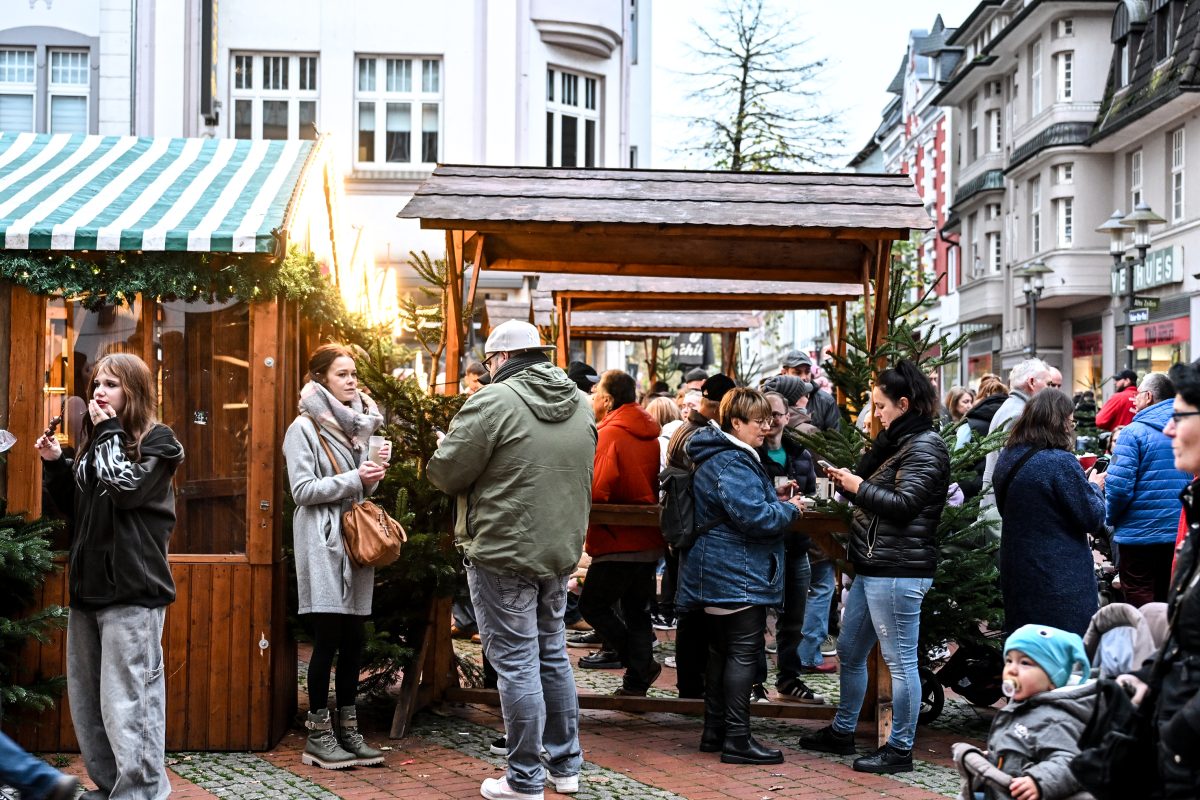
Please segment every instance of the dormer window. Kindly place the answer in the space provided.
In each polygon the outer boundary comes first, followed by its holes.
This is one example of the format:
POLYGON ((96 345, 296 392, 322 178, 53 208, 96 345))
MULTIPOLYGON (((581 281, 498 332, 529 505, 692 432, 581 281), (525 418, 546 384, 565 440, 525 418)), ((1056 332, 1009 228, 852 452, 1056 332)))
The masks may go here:
MULTIPOLYGON (((1115 88, 1120 89, 1130 83, 1141 41, 1141 37, 1148 20, 1147 5, 1143 0, 1123 0, 1118 3, 1114 16, 1111 32, 1111 40, 1115 47, 1113 66, 1113 81, 1115 88)), ((1155 0, 1157 6, 1169 5, 1172 0, 1155 0)))
POLYGON ((1161 62, 1171 57, 1175 49, 1177 32, 1180 21, 1179 11, 1181 4, 1172 0, 1156 0, 1153 6, 1153 19, 1155 42, 1155 62, 1161 62))

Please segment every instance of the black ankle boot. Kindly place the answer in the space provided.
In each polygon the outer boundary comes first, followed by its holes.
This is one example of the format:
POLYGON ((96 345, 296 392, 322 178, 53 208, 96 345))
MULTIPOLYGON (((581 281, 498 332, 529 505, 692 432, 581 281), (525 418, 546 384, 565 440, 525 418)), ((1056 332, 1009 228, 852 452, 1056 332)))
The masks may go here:
POLYGON ((751 734, 743 736, 726 736, 722 750, 721 761, 725 763, 742 764, 778 764, 783 763, 784 759, 782 751, 778 749, 766 748, 756 741, 751 734))
POLYGON ((859 758, 853 762, 852 767, 855 771, 882 774, 888 774, 913 771, 912 750, 900 750, 886 743, 873 753, 859 758))
POLYGON ((725 734, 724 729, 712 727, 706 725, 703 730, 699 746, 699 751, 708 753, 715 752, 719 752, 723 749, 725 740, 725 734))

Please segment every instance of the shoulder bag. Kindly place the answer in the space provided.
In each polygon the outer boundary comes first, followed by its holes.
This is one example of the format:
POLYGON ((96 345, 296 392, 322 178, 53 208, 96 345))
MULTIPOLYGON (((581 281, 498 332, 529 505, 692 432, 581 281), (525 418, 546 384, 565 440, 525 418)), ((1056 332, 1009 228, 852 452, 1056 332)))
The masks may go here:
MULTIPOLYGON (((354 503, 340 518, 345 551, 355 565, 362 567, 384 567, 398 560, 402 544, 407 541, 406 534, 399 522, 389 516, 380 506, 365 498, 354 503)), ((338 464, 328 444, 321 435, 319 424, 310 417, 317 432, 317 437, 330 462, 335 474, 339 472, 338 464)))

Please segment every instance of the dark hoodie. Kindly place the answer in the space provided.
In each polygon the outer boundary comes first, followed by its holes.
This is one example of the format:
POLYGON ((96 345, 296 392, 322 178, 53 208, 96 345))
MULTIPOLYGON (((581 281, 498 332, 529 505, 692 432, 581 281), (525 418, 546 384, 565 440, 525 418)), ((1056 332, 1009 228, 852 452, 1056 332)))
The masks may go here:
MULTIPOLYGON (((598 437, 592 488, 592 503, 655 505, 658 501, 658 471, 660 452, 658 441, 661 426, 637 403, 625 403, 606 415, 597 425, 598 437)), ((660 550, 664 549, 664 541, 658 527, 593 524, 589 526, 585 544, 585 551, 593 558, 610 554, 660 550)))
MULTIPOLYGON (((965 424, 969 426, 973 439, 981 439, 988 435, 992 419, 998 410, 1008 398, 1008 393, 1000 393, 991 395, 976 403, 965 416, 965 424)), ((974 473, 970 478, 960 481, 959 485, 966 499, 974 497, 981 491, 983 483, 983 477, 986 465, 986 458, 982 458, 974 466, 974 473)))
POLYGON ((82 610, 98 610, 119 604, 152 608, 162 607, 175 601, 175 587, 167 558, 168 544, 176 519, 172 478, 184 456, 183 449, 168 426, 157 424, 141 441, 139 461, 129 461, 124 450, 129 438, 115 417, 97 424, 88 445, 77 458, 45 462, 45 471, 56 503, 70 514, 74 528, 69 557, 69 590, 71 607, 82 610))

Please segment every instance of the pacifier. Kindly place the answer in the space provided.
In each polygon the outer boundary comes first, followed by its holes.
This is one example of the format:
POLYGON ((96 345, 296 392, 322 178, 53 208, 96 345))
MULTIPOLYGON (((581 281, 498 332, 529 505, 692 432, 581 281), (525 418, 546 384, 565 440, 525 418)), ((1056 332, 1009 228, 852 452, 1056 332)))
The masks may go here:
POLYGON ((1001 687, 1003 695, 1010 699, 1014 697, 1019 690, 1019 685, 1014 679, 1004 679, 1001 687))

